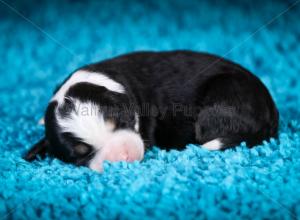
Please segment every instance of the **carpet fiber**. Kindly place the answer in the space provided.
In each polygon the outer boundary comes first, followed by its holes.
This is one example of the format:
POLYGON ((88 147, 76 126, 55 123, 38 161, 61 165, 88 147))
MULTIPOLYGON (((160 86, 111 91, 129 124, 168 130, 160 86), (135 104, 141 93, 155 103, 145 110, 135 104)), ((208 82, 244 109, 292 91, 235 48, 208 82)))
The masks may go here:
POLYGON ((194 219, 213 219, 256 218, 293 219, 300 218, 300 85, 299 81, 300 71, 300 29, 299 23, 300 3, 294 6, 292 1, 255 1, 218 1, 166 1, 57 1, 1 1, 0 6, 0 161, 0 217, 4 219, 92 219, 96 218, 107 219, 194 219), (244 66, 259 76, 272 94, 281 114, 279 138, 268 140, 253 149, 247 149, 244 145, 221 152, 210 152, 193 145, 188 145, 186 150, 181 152, 173 150, 168 152, 154 148, 146 153, 144 161, 131 164, 123 163, 105 164, 106 171, 100 175, 84 167, 75 167, 50 158, 29 163, 23 160, 22 156, 31 145, 43 136, 44 128, 36 124, 43 113, 54 88, 73 70, 85 64, 112 57, 123 53, 140 50, 170 50, 174 49, 189 49, 222 55, 244 66))

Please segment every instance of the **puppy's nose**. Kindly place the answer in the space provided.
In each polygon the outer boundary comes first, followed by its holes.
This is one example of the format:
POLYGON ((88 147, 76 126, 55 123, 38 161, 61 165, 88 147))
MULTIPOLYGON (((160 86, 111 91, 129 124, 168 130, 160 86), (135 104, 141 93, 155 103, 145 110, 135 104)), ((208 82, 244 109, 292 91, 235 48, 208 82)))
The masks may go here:
POLYGON ((90 168, 95 170, 99 172, 103 172, 103 162, 106 161, 114 162, 121 161, 125 161, 129 162, 138 161, 142 160, 144 156, 144 144, 139 134, 135 133, 134 131, 128 130, 118 130, 112 134, 99 152, 98 151, 95 157, 94 157, 89 165, 90 168))
POLYGON ((129 130, 121 130, 116 132, 115 132, 107 142, 103 148, 101 153, 104 160, 115 161, 126 161, 130 162, 143 159, 144 153, 144 144, 140 136, 137 134, 129 130))
POLYGON ((144 143, 140 135, 140 134, 133 132, 135 131, 127 130, 118 130, 120 131, 116 131, 112 136, 112 140, 108 142, 108 145, 113 145, 121 151, 126 155, 126 161, 142 160, 144 156, 144 143))

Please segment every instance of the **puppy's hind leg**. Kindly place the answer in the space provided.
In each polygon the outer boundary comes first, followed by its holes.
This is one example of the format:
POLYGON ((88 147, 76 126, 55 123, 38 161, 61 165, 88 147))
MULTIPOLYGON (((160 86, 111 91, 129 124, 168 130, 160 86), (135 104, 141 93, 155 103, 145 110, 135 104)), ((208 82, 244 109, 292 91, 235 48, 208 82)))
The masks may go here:
POLYGON ((263 90, 259 91, 261 88, 250 84, 243 76, 233 76, 228 74, 223 76, 221 75, 208 82, 205 89, 201 94, 201 110, 199 111, 195 125, 195 138, 203 148, 210 150, 218 150, 236 146, 245 141, 248 147, 251 147, 260 143, 265 139, 276 136, 276 131, 278 126, 276 114, 272 114, 274 109, 273 105, 267 104, 270 98, 263 90), (258 95, 253 93, 253 91, 258 91, 258 95))

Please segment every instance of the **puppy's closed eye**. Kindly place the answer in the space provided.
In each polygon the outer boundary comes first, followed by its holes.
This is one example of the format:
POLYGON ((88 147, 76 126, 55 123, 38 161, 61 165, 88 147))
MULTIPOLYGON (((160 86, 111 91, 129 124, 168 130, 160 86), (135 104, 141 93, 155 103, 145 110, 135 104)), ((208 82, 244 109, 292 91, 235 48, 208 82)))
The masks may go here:
POLYGON ((74 146, 74 150, 77 155, 84 155, 90 152, 91 148, 87 145, 82 143, 80 143, 74 146))

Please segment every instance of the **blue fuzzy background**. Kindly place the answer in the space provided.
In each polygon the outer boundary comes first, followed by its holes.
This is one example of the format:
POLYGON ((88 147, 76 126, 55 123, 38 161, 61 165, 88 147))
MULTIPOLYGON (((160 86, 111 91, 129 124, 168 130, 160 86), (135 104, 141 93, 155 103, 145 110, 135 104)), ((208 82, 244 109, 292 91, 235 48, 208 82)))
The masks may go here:
POLYGON ((0 1, 0 182, 0 218, 7 219, 142 219, 213 219, 256 218, 293 219, 300 218, 300 85, 299 81, 300 69, 300 1, 287 10, 294 1, 191 1, 187 0, 133 1, 0 1), (210 152, 190 144, 183 152, 173 150, 168 152, 155 148, 147 153, 143 162, 130 164, 124 163, 106 164, 104 173, 100 174, 83 167, 78 168, 50 158, 29 163, 21 157, 31 145, 43 136, 44 129, 36 123, 42 115, 54 88, 73 70, 85 64, 136 50, 167 50, 189 49, 217 54, 228 58, 246 67, 260 77, 272 94, 281 114, 279 138, 266 141, 255 149, 247 149, 244 145, 224 152, 210 152))

